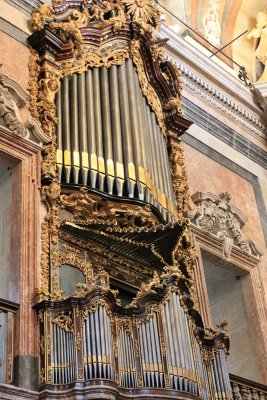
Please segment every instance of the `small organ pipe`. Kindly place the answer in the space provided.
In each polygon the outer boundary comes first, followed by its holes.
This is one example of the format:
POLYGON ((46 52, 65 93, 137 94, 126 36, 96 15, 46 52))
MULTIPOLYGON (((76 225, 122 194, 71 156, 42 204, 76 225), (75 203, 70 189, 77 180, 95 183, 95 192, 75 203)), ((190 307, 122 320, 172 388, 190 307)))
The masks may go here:
POLYGON ((125 358, 125 367, 126 383, 127 387, 131 387, 130 374, 130 370, 129 355, 128 353, 129 349, 127 345, 127 336, 124 330, 123 329, 122 334, 123 346, 125 358))
MULTIPOLYGON (((111 329, 111 325, 110 318, 107 316, 107 324, 108 342, 108 350, 110 366, 110 379, 114 379, 114 375, 113 360, 113 350, 112 346, 113 342, 113 335, 111 329)), ((105 314, 107 315, 107 313, 105 309, 105 314)))
POLYGON ((103 142, 104 150, 104 154, 106 173, 106 190, 109 194, 113 194, 114 174, 114 165, 113 158, 112 139, 111 124, 110 107, 109 83, 108 76, 108 71, 106 67, 102 67, 100 70, 100 82, 101 98, 102 120, 103 142))
POLYGON ((60 383, 64 383, 65 382, 64 365, 64 357, 63 340, 63 333, 61 328, 59 328, 60 339, 59 343, 60 347, 61 360, 60 367, 61 375, 61 379, 60 383))
MULTIPOLYGON (((162 160, 163 160, 161 152, 162 150, 160 146, 160 138, 161 132, 159 131, 156 119, 155 114, 154 112, 151 112, 152 118, 155 147, 157 160, 157 169, 159 176, 159 181, 160 199, 160 203, 164 208, 166 211, 166 191, 164 191, 164 178, 162 160)), ((166 213, 165 216, 166 218, 166 213)))
POLYGON ((155 115, 153 111, 150 111, 150 115, 152 130, 151 135, 152 133, 155 155, 154 153, 155 162, 155 166, 156 174, 158 178, 157 186, 158 192, 158 201, 161 206, 162 206, 162 188, 163 184, 162 179, 162 174, 161 169, 159 164, 160 160, 160 156, 159 149, 157 134, 157 124, 155 115))
POLYGON ((71 376, 70 359, 70 349, 71 351, 70 344, 70 334, 68 331, 66 334, 67 343, 66 347, 67 355, 67 362, 68 368, 67 366, 68 372, 68 382, 71 382, 71 376))
POLYGON ((140 155, 139 176, 140 182, 144 187, 145 194, 147 197, 147 190, 149 182, 147 180, 148 168, 147 157, 147 153, 149 149, 146 145, 147 139, 146 111, 147 104, 143 102, 145 99, 140 88, 138 76, 136 71, 134 68, 133 75, 135 82, 135 93, 137 105, 138 117, 139 126, 138 135, 139 149, 140 155))
POLYGON ((63 164, 63 148, 62 129, 62 103, 61 92, 59 92, 56 97, 57 119, 58 117, 57 130, 57 169, 60 182, 61 180, 63 164))
POLYGON ((182 315, 181 313, 183 312, 182 307, 179 300, 178 295, 177 295, 173 297, 174 299, 176 309, 179 322, 179 330, 181 333, 181 339, 182 337, 181 344, 181 363, 183 371, 183 376, 185 376, 185 374, 184 373, 187 366, 186 353, 184 346, 185 348, 185 334, 183 324, 182 315))
POLYGON ((177 314, 178 310, 176 309, 176 305, 174 305, 174 299, 175 293, 173 293, 170 299, 167 304, 168 316, 169 314, 170 322, 170 327, 173 340, 173 348, 174 346, 173 355, 173 366, 176 366, 177 370, 177 372, 173 374, 179 376, 179 368, 181 365, 180 356, 180 352, 179 345, 180 347, 180 342, 178 339, 178 333, 180 329, 177 319, 177 314))
POLYGON ((92 349, 93 349, 91 341, 92 339, 92 335, 90 331, 90 317, 88 316, 86 321, 87 333, 88 352, 89 358, 89 376, 92 380, 93 374, 93 370, 92 372, 93 365, 94 359, 93 361, 92 349))
POLYGON ((134 188, 136 179, 134 163, 132 148, 133 148, 132 140, 131 135, 131 129, 130 112, 128 98, 127 83, 126 68, 125 64, 118 67, 118 77, 120 98, 121 120, 122 133, 123 141, 123 146, 125 169, 125 174, 127 181, 126 193, 130 197, 134 197, 134 188))
POLYGON ((108 332, 108 326, 107 322, 108 317, 106 311, 106 310, 103 306, 102 314, 103 320, 104 338, 105 354, 106 358, 105 363, 106 361, 106 378, 111 379, 110 372, 110 355, 109 342, 110 338, 108 332))
POLYGON ((69 79, 68 77, 64 77, 63 82, 63 89, 62 93, 63 97, 62 99, 63 107, 63 115, 62 122, 63 132, 62 132, 63 146, 64 154, 63 152, 64 166, 64 176, 66 183, 70 183, 71 163, 71 151, 70 128, 70 115, 69 92, 69 79))
POLYGON ((154 205, 154 200, 152 192, 152 182, 151 178, 152 174, 152 155, 151 153, 152 149, 151 144, 149 138, 149 134, 148 129, 149 129, 147 117, 147 110, 148 106, 146 100, 141 91, 139 91, 139 108, 143 111, 139 113, 142 114, 142 147, 144 154, 145 179, 146 179, 145 201, 149 203, 154 205))
POLYGON ((220 360, 224 376, 225 381, 226 391, 227 393, 231 393, 232 390, 231 387, 227 365, 225 352, 223 351, 224 350, 220 351, 220 360))
POLYGON ((57 365, 56 352, 57 348, 56 347, 55 328, 54 324, 52 324, 52 340, 52 352, 51 356, 53 372, 53 383, 57 383, 56 380, 56 369, 57 365))
POLYGON ((89 167, 88 151, 87 134, 87 129, 86 106, 86 93, 85 78, 85 74, 83 73, 78 75, 78 99, 79 121, 79 130, 80 146, 79 151, 80 149, 81 171, 81 181, 83 185, 87 184, 88 171, 89 167))
POLYGON ((89 314, 90 318, 90 326, 91 338, 92 348, 93 366, 93 377, 96 378, 97 376, 97 363, 96 365, 97 359, 96 343, 95 334, 95 329, 94 318, 94 314, 92 313, 89 314))
POLYGON ((119 362, 120 380, 120 385, 123 387, 125 387, 125 364, 123 347, 122 342, 122 332, 121 330, 118 339, 118 350, 119 362))
POLYGON ((217 370, 215 366, 214 360, 212 360, 212 369, 214 380, 215 386, 215 390, 217 397, 220 392, 220 387, 218 375, 217 370))
POLYGON ((156 358, 158 366, 158 372, 160 380, 160 387, 163 387, 163 372, 161 355, 160 350, 159 335, 157 321, 157 314, 154 314, 153 319, 153 327, 152 327, 154 335, 154 339, 156 351, 156 358))
POLYGON ((96 334, 95 338, 96 338, 97 357, 97 361, 99 377, 102 377, 102 371, 103 361, 101 341, 102 338, 101 333, 99 321, 99 308, 101 307, 98 307, 94 313, 95 326, 96 334))
POLYGON ((79 175, 80 164, 79 143, 79 137, 78 114, 79 116, 78 109, 78 100, 77 75, 75 74, 70 77, 70 87, 71 93, 70 104, 72 116, 71 121, 71 141, 72 155, 71 153, 72 159, 72 175, 74 183, 78 185, 79 175))
POLYGON ((122 133, 121 130, 120 107, 119 98, 118 75, 118 70, 117 66, 111 66, 109 70, 110 97, 111 118, 111 122, 113 142, 113 149, 115 169, 115 175, 116 177, 115 182, 116 186, 115 193, 117 192, 120 197, 123 193, 124 174, 123 153, 122 133))
POLYGON ((101 349, 101 353, 102 371, 102 375, 101 377, 105 378, 106 376, 106 356, 105 339, 105 335, 103 321, 103 306, 99 306, 97 310, 98 314, 99 324, 99 336, 101 349))
POLYGON ((135 88, 135 83, 133 65, 131 59, 126 61, 126 66, 127 82, 128 92, 129 106, 131 111, 130 116, 131 130, 133 149, 133 153, 135 169, 136 179, 136 196, 142 200, 144 199, 144 194, 143 185, 141 185, 139 171, 139 167, 143 166, 141 155, 140 147, 140 136, 139 138, 140 130, 139 117, 138 110, 138 106, 135 88))
POLYGON ((158 191, 159 185, 159 179, 157 166, 157 162, 154 149, 155 147, 154 140, 154 133, 152 119, 150 108, 147 108, 147 116, 148 126, 149 140, 151 144, 151 148, 152 152, 151 151, 152 169, 152 192, 156 200, 157 204, 158 204, 160 200, 159 197, 159 189, 158 191))
POLYGON ((143 368, 144 382, 146 387, 148 387, 150 386, 150 382, 148 370, 147 365, 148 367, 148 359, 147 348, 145 338, 144 328, 144 324, 141 324, 139 330, 140 339, 141 349, 142 362, 143 368))
POLYGON ((219 381, 220 383, 220 389, 222 394, 222 398, 225 399, 226 399, 226 393, 227 391, 224 382, 224 376, 223 372, 221 368, 220 361, 219 362, 220 353, 217 353, 214 360, 215 362, 216 368, 218 372, 219 381))
POLYGON ((95 135, 96 135, 95 127, 94 104, 93 78, 92 74, 92 70, 89 69, 86 73, 86 77, 85 81, 86 87, 86 95, 87 99, 86 103, 87 123, 87 135, 88 149, 89 159, 90 175, 90 179, 89 184, 94 188, 96 187, 96 183, 98 166, 97 160, 96 141, 95 135))
POLYGON ((95 128, 96 145, 98 165, 98 189, 104 192, 104 182, 105 173, 104 154, 103 143, 102 130, 102 126, 101 105, 100 84, 99 73, 99 69, 94 67, 93 71, 93 90, 94 106, 95 128))
POLYGON ((88 352, 89 354, 88 347, 88 339, 86 330, 87 324, 87 320, 85 320, 83 324, 83 348, 84 366, 84 372, 85 380, 90 379, 88 371, 89 371, 89 359, 88 352))
POLYGON ((62 342, 63 358, 64 362, 63 363, 64 383, 66 383, 68 382, 67 369, 67 357, 66 340, 66 332, 62 329, 61 328, 62 332, 62 342))
POLYGON ((152 327, 152 321, 153 315, 149 320, 146 325, 147 329, 147 341, 150 348, 151 354, 151 359, 150 363, 152 368, 151 368, 153 372, 152 371, 153 381, 153 387, 159 387, 158 370, 158 366, 156 362, 156 354, 155 343, 152 336, 153 332, 151 329, 152 327))
POLYGON ((174 368, 177 364, 175 358, 175 353, 173 339, 173 335, 169 310, 169 305, 170 301, 169 301, 165 304, 164 313, 164 320, 166 332, 168 346, 169 350, 168 352, 169 360, 169 364, 170 374, 172 375, 173 381, 174 383, 175 381, 174 377, 175 373, 174 368))

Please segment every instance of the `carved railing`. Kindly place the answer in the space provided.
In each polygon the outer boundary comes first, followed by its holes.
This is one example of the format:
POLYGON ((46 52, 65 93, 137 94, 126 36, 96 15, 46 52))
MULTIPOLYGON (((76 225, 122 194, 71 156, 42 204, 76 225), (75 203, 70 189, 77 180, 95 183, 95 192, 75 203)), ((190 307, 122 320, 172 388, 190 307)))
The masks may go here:
POLYGON ((69 389, 78 383, 86 388, 104 381, 113 383, 118 391, 137 393, 141 390, 152 391, 157 389, 159 395, 167 394, 175 398, 185 392, 185 398, 210 400, 219 399, 232 399, 231 389, 226 362, 226 354, 229 343, 224 329, 204 330, 198 313, 190 307, 190 301, 184 292, 182 296, 180 279, 174 274, 160 280, 153 281, 142 288, 139 296, 128 306, 122 307, 114 292, 110 290, 106 280, 104 285, 100 281, 105 273, 103 271, 87 291, 82 287, 81 295, 61 301, 43 301, 37 305, 40 324, 40 387, 43 392, 49 387, 55 392, 69 389))
POLYGON ((0 383, 12 383, 13 379, 13 369, 14 347, 14 329, 15 315, 18 308, 17 304, 0 299, 0 383))
POLYGON ((236 400, 267 400, 267 386, 242 378, 232 374, 230 374, 231 388, 232 386, 233 395, 233 399, 236 400))

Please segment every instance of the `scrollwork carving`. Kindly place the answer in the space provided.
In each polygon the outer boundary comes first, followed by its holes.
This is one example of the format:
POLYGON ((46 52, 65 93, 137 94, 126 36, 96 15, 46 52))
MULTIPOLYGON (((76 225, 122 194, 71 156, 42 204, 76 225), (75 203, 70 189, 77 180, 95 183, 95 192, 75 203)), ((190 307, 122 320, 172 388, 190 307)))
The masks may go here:
POLYGON ((158 219, 153 214, 149 205, 143 206, 145 207, 134 205, 126 205, 117 203, 107 200, 102 200, 96 196, 88 192, 87 188, 83 188, 78 192, 76 192, 69 195, 62 194, 60 198, 61 206, 72 212, 75 218, 84 220, 88 223, 101 224, 105 224, 109 226, 109 230, 114 231, 118 231, 122 229, 131 231, 144 229, 146 230, 158 227, 159 223, 158 219))
POLYGON ((225 258, 229 258, 232 250, 233 244, 248 254, 252 254, 258 258, 260 257, 261 253, 254 245, 251 241, 246 240, 243 236, 242 229, 243 225, 246 223, 247 219, 242 212, 231 204, 231 196, 228 192, 220 193, 219 196, 214 195, 208 192, 204 193, 198 192, 192 196, 193 201, 198 205, 195 209, 189 212, 189 216, 193 223, 198 226, 203 230, 218 237, 223 240, 223 254, 225 258))
POLYGON ((52 319, 52 323, 53 323, 59 326, 59 327, 67 332, 73 333, 74 332, 73 321, 69 313, 66 313, 62 312, 62 313, 56 316, 56 317, 52 319))

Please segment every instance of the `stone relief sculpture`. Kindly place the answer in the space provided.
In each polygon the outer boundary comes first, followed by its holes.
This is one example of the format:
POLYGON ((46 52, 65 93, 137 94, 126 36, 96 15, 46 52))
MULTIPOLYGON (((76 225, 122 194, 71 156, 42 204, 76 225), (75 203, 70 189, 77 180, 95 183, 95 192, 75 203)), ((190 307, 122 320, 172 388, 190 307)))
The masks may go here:
POLYGON ((267 8, 263 11, 258 13, 256 17, 256 27, 252 29, 252 31, 247 35, 248 39, 254 38, 259 39, 257 47, 255 53, 255 55, 259 61, 263 64, 264 68, 263 72, 261 76, 258 81, 259 82, 267 82, 267 8))
POLYGON ((40 144, 46 143, 50 140, 44 133, 38 121, 30 116, 26 120, 21 118, 20 109, 27 108, 27 104, 29 101, 29 95, 14 81, 2 74, 0 74, 0 126, 3 126, 9 130, 12 134, 21 138, 30 140, 40 144))
POLYGON ((242 228, 248 220, 241 211, 230 203, 231 199, 231 195, 227 192, 221 193, 217 196, 208 192, 196 192, 192 197, 192 199, 197 206, 196 208, 189 212, 189 216, 194 225, 209 233, 214 235, 223 240, 223 255, 227 260, 230 256, 233 246, 237 246, 247 254, 255 256, 259 258, 261 254, 255 243, 251 240, 247 240, 243 237, 242 228))
POLYGON ((203 20, 205 32, 205 37, 209 42, 210 43, 215 46, 219 46, 221 38, 221 29, 218 17, 219 17, 217 10, 219 5, 219 4, 218 0, 211 0, 210 5, 207 12, 204 16, 203 20))

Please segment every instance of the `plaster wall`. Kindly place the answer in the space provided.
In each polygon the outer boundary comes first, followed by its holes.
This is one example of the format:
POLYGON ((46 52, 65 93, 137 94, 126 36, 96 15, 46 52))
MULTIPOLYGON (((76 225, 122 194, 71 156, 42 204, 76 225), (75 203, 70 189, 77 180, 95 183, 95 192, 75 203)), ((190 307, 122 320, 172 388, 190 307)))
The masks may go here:
POLYGON ((28 73, 28 66, 30 51, 28 47, 13 38, 5 33, 1 31, 1 24, 0 26, 0 44, 1 64, 0 72, 17 82, 24 90, 27 90, 29 76, 28 73))
POLYGON ((216 261, 211 259, 207 254, 203 254, 202 258, 203 262, 210 306, 213 324, 215 325, 226 319, 228 322, 228 331, 230 339, 230 354, 228 360, 228 364, 230 372, 241 377, 260 382, 261 378, 255 355, 255 351, 252 339, 250 335, 248 318, 245 299, 247 293, 243 291, 243 281, 246 280, 246 275, 240 276, 239 270, 231 269, 226 265, 220 266, 216 261))
MULTIPOLYGON (((245 240, 253 238, 257 243, 263 254, 259 263, 254 269, 244 283, 244 289, 246 293, 245 300, 249 324, 248 323, 249 334, 252 338, 255 351, 261 375, 260 382, 266 382, 266 351, 267 347, 266 328, 267 280, 266 261, 267 263, 266 250, 266 246, 253 186, 250 182, 206 155, 184 143, 186 166, 190 193, 192 194, 198 191, 205 192, 211 192, 217 195, 222 192, 228 191, 232 197, 231 203, 241 210, 249 220, 242 229, 245 240), (256 275, 260 278, 254 279, 256 275)), ((244 340, 245 335, 237 335, 240 340, 244 340)), ((231 148, 229 148, 228 159, 231 154, 231 148)), ((234 157, 231 161, 235 162, 234 157)))
POLYGON ((12 172, 5 163, 2 163, 0 158, 0 298, 7 300, 12 300, 10 297, 10 290, 9 290, 11 258, 11 222, 12 218, 11 214, 12 194, 12 172))

